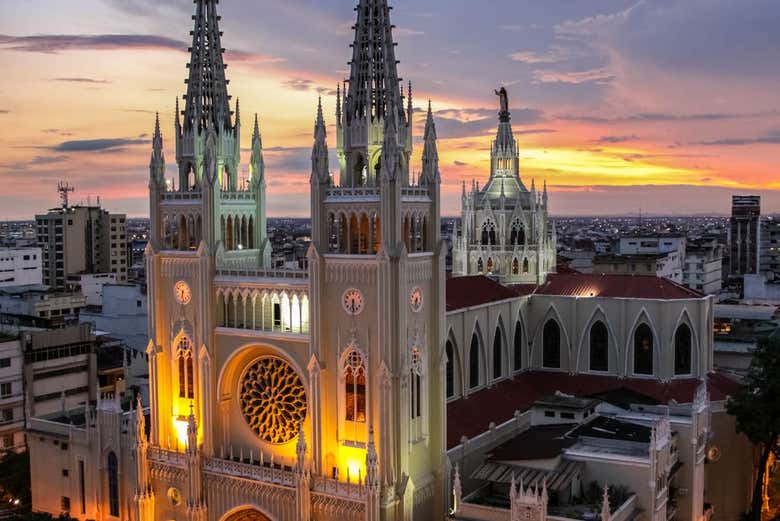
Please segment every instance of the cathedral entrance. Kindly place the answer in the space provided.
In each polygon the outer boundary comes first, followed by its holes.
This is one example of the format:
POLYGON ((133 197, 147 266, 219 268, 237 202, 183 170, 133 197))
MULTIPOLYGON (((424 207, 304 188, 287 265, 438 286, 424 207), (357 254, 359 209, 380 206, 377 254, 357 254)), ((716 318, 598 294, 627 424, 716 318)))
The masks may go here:
POLYGON ((270 521, 272 520, 259 511, 251 507, 247 507, 233 512, 221 520, 224 521, 270 521))

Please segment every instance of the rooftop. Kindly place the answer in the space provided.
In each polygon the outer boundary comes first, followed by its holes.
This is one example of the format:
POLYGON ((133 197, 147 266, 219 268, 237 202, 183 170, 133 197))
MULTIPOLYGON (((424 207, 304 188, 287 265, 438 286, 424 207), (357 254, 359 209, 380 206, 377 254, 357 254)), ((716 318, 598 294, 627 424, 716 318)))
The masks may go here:
MULTIPOLYGON (((700 381, 695 378, 677 379, 665 384, 657 380, 581 374, 575 375, 559 372, 534 371, 520 374, 511 380, 503 381, 492 387, 481 390, 464 399, 458 399, 447 404, 447 449, 457 446, 463 436, 472 438, 486 431, 491 421, 498 425, 513 418, 515 411, 523 412, 531 408, 536 401, 557 391, 582 397, 598 397, 604 400, 610 393, 617 397, 624 396, 633 403, 645 405, 666 404, 673 400, 679 404, 691 403, 700 381), (639 399, 630 399, 631 395, 639 399)), ((711 401, 722 401, 740 386, 735 380, 721 373, 711 373, 708 377, 708 388, 711 401)))
POLYGON ((481 275, 469 276, 449 278, 446 281, 446 310, 448 311, 470 307, 517 297, 517 293, 511 289, 488 277, 481 275))
POLYGON ((673 300, 678 299, 695 299, 706 298, 703 294, 664 278, 650 275, 620 274, 594 274, 575 273, 571 274, 552 274, 548 276, 546 283, 540 286, 535 293, 542 295, 580 297, 626 298, 673 300))

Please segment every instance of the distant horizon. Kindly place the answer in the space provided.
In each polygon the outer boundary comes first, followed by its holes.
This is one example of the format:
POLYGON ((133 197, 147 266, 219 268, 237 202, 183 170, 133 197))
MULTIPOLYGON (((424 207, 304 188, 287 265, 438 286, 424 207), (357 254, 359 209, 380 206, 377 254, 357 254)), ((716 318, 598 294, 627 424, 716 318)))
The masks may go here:
MULTIPOLYGON (((424 113, 430 98, 437 127, 443 213, 458 213, 462 181, 484 183, 488 179, 490 142, 496 133, 498 102, 493 89, 507 87, 513 132, 520 145, 520 169, 524 182, 549 185, 552 215, 624 215, 638 210, 661 215, 728 213, 731 193, 760 193, 765 213, 780 212, 780 101, 778 97, 780 36, 773 22, 780 17, 780 2, 770 0, 691 2, 600 0, 589 2, 537 2, 533 0, 495 0, 489 4, 437 0, 394 0, 392 14, 400 76, 413 82, 415 150, 410 165, 419 170, 424 113)), ((2 219, 19 219, 57 204, 56 181, 67 181, 76 188, 75 198, 100 195, 106 208, 138 216, 148 213, 148 167, 155 113, 159 111, 169 178, 176 174, 173 128, 175 102, 185 91, 193 2, 140 0, 40 0, 23 4, 0 2, 0 65, 14 84, 0 98, 1 180, 6 188, 0 195, 2 219)), ((257 2, 234 0, 219 5, 232 104, 240 98, 243 120, 241 177, 247 177, 252 118, 259 113, 267 171, 269 215, 308 215, 312 129, 318 97, 322 96, 333 173, 338 171, 335 137, 335 89, 347 75, 356 0, 257 2)))

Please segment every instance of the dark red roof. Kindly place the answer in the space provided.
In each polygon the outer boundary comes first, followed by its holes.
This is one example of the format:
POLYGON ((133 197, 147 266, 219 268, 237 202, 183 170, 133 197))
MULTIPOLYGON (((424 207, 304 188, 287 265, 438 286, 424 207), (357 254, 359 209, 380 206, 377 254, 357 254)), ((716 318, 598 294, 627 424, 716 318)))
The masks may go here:
POLYGON ((446 280, 446 307, 447 311, 465 308, 502 300, 513 298, 517 296, 516 292, 494 280, 482 275, 468 276, 450 278, 446 280))
MULTIPOLYGON (((666 384, 656 380, 592 375, 570 375, 560 372, 535 371, 518 375, 512 380, 504 381, 490 388, 481 390, 465 399, 460 399, 447 404, 447 449, 459 444, 463 435, 472 438, 486 431, 491 421, 498 425, 512 418, 515 411, 523 412, 529 409, 536 400, 559 391, 581 397, 592 396, 609 391, 622 389, 644 396, 658 404, 664 404, 674 400, 679 403, 691 403, 699 382, 696 378, 674 380, 666 384)), ((708 375, 708 388, 711 401, 721 401, 738 389, 739 384, 728 376, 718 373, 708 375)))
POLYGON ((591 297, 631 298, 654 299, 688 299, 703 298, 703 294, 664 278, 650 275, 561 273, 549 275, 546 282, 537 289, 536 294, 545 295, 591 297))

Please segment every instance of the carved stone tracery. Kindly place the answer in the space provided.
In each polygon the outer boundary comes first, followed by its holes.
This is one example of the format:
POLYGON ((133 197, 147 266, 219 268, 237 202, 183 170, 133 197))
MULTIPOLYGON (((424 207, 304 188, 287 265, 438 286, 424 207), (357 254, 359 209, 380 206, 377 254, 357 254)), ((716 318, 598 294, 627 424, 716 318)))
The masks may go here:
POLYGON ((297 436, 301 425, 306 416, 307 402, 305 390, 299 374, 287 362, 278 357, 264 356, 252 363, 245 371, 241 379, 240 396, 240 403, 243 416, 250 428, 264 441, 276 444, 289 442, 297 436))

